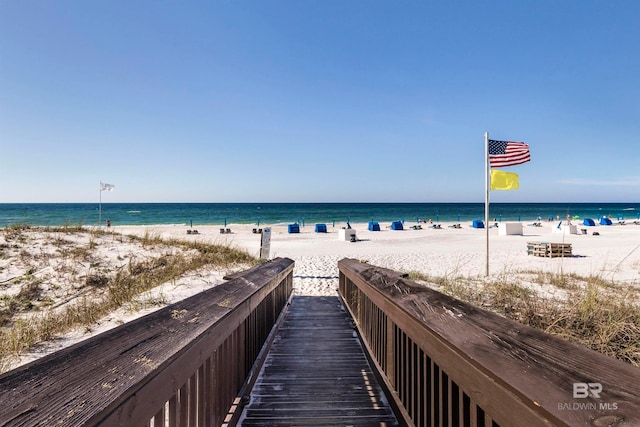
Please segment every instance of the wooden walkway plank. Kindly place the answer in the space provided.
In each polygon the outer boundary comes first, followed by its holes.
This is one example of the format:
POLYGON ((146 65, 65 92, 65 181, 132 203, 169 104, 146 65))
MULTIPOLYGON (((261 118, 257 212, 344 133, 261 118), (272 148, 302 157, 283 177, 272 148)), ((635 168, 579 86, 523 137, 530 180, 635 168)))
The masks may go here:
POLYGON ((238 425, 246 427, 261 426, 348 425, 353 426, 397 426, 398 422, 365 356, 358 336, 352 326, 350 317, 344 310, 338 297, 315 297, 295 296, 266 359, 238 425))

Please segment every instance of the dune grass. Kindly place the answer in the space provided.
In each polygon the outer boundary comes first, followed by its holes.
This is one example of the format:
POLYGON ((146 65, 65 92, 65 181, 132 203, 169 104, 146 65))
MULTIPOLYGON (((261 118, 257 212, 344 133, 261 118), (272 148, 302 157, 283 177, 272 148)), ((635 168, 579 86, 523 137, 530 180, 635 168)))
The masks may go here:
MULTIPOLYGON (((27 351, 35 345, 77 328, 90 329, 97 321, 113 311, 128 304, 136 305, 139 298, 151 289, 202 268, 229 269, 243 269, 260 262, 243 251, 226 246, 208 244, 197 240, 165 239, 149 233, 141 237, 133 235, 126 236, 101 229, 88 229, 80 226, 36 227, 17 225, 0 229, 0 269, 9 268, 13 257, 24 266, 22 273, 0 284, 0 373, 6 370, 12 358, 27 351), (96 255, 105 239, 113 239, 120 243, 132 243, 161 255, 139 259, 117 255, 123 266, 116 268, 105 266, 96 255), (77 287, 76 292, 61 304, 46 295, 46 287, 53 288, 77 287), (41 274, 44 269, 50 268, 56 256, 68 261, 55 267, 62 279, 51 280, 41 274), (33 249, 36 233, 43 233, 53 250, 33 249), (19 291, 11 294, 2 292, 7 285, 19 286, 19 291), (80 244, 75 243, 73 235, 89 236, 80 244)), ((447 294, 514 320, 640 367, 640 285, 619 283, 598 275, 584 277, 572 274, 555 274, 546 272, 528 271, 501 275, 493 279, 463 277, 455 272, 441 277, 434 277, 415 272, 409 272, 410 279, 426 283, 447 294)), ((160 295, 152 303, 165 304, 160 295)))
MULTIPOLYGON (((39 228, 24 226, 14 226, 4 229, 4 243, 0 249, 0 259, 8 259, 10 250, 17 254, 24 266, 23 274, 5 281, 12 285, 20 286, 18 294, 0 293, 0 372, 5 371, 13 358, 26 352, 36 344, 53 338, 76 328, 89 328, 100 319, 126 304, 133 304, 144 293, 160 285, 174 281, 188 273, 204 268, 210 268, 218 270, 245 269, 259 261, 244 251, 227 246, 213 245, 197 241, 165 240, 155 236, 123 236, 99 230, 88 230, 81 227, 39 228), (126 260, 120 257, 123 266, 114 269, 103 265, 96 255, 100 247, 99 237, 110 239, 121 239, 145 249, 152 249, 160 256, 126 260), (46 280, 50 288, 65 286, 74 288, 77 292, 66 302, 50 310, 52 303, 43 298, 43 287, 46 280), (51 268, 51 259, 54 255, 69 261, 63 266, 55 266, 63 277, 75 276, 75 282, 53 284, 34 273, 51 268), (35 233, 44 233, 55 248, 55 254, 26 248, 35 237, 35 233), (64 236, 78 233, 89 234, 88 243, 74 244, 72 239, 64 236)), ((154 303, 163 304, 162 297, 154 303)))
POLYGON ((432 284, 439 291, 511 319, 634 365, 640 367, 640 290, 633 284, 619 283, 594 275, 586 277, 570 274, 554 274, 543 272, 529 272, 507 275, 491 280, 456 277, 431 277, 411 271, 408 276, 413 280, 432 284))

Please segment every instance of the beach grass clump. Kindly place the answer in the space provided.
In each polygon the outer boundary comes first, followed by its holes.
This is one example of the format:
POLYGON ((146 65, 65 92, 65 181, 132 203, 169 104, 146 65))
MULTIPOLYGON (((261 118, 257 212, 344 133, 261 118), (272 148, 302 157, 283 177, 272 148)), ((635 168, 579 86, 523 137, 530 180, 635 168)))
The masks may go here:
POLYGON ((5 240, 16 242, 16 247, 12 248, 14 259, 21 260, 22 274, 8 279, 0 289, 0 373, 9 368, 13 359, 36 345, 76 328, 88 330, 100 319, 117 309, 129 305, 134 309, 142 304, 166 304, 166 296, 151 294, 151 290, 163 284, 174 282, 182 276, 203 269, 224 270, 249 267, 259 261, 246 252, 232 247, 182 240, 164 240, 157 236, 119 237, 116 241, 131 246, 131 254, 114 257, 118 265, 109 264, 109 259, 100 252, 107 239, 112 240, 113 233, 99 233, 80 227, 49 228, 11 227, 4 230, 5 240), (55 266, 51 258, 27 256, 34 248, 27 248, 26 243, 37 238, 29 233, 62 233, 64 237, 39 239, 53 245, 54 249, 45 249, 58 254, 59 262, 55 266), (48 270, 48 275, 33 273, 48 270), (19 285, 21 290, 8 292, 19 285), (49 290, 51 294, 44 295, 45 290, 49 290), (150 250, 134 249, 145 247, 150 250))
POLYGON ((408 273, 411 279, 425 283, 446 294, 511 319, 634 365, 640 367, 640 293, 637 287, 626 283, 617 283, 598 275, 584 277, 573 274, 557 274, 530 271, 520 274, 504 275, 494 279, 450 277, 433 278, 416 272, 408 273), (563 291, 549 293, 550 288, 563 291))
POLYGON ((582 344, 592 349, 635 365, 640 367, 640 308, 637 303, 637 295, 631 292, 613 297, 605 286, 597 279, 583 288, 572 293, 570 300, 563 305, 563 311, 554 318, 550 319, 544 330, 549 333, 559 336, 570 341, 582 344))

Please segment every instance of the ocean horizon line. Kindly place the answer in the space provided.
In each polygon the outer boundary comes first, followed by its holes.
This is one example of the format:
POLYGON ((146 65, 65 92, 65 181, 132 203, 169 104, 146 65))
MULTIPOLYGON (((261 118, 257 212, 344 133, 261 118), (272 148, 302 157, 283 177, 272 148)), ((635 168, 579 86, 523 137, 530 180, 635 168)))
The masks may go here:
MULTIPOLYGON (((0 203, 0 226, 19 224, 48 226, 63 225, 104 225, 107 220, 113 225, 194 224, 253 224, 312 223, 377 222, 400 221, 471 222, 485 217, 485 204, 480 202, 455 202, 451 203, 437 202, 306 202, 302 203, 286 202, 255 203, 201 202, 196 203, 178 202, 112 202, 104 203, 0 203)), ((617 219, 640 219, 640 203, 592 203, 565 203, 557 202, 549 203, 497 202, 490 205, 489 219, 499 221, 531 221, 564 219, 568 215, 573 218, 600 218, 604 216, 617 219)))
MULTIPOLYGON (((484 204, 484 201, 441 201, 437 202, 417 201, 356 201, 352 202, 336 201, 281 201, 246 201, 226 202, 192 201, 124 201, 117 202, 111 201, 93 201, 55 202, 50 201, 46 202, 0 202, 0 205, 34 205, 57 204, 73 204, 77 205, 92 204, 112 205, 115 204, 223 204, 323 204, 484 204)), ((489 204, 537 204, 552 205, 563 204, 567 205, 578 204, 591 204, 614 205, 626 204, 637 205, 640 209, 640 201, 610 201, 606 202, 596 201, 575 201, 569 202, 547 201, 528 201, 506 202, 503 201, 499 202, 492 202, 489 204)))

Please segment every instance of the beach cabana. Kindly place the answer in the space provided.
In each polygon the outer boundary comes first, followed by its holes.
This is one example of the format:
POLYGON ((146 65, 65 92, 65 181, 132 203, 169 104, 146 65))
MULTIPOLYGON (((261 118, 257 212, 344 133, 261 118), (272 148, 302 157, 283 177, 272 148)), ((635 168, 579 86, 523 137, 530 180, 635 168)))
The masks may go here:
POLYGON ((606 217, 602 217, 600 220, 600 225, 612 225, 612 220, 606 217))
POLYGON ((298 233, 300 232, 299 228, 299 224, 295 223, 293 224, 288 224, 288 232, 289 234, 294 233, 298 233))
POLYGON ((393 230, 403 230, 403 227, 402 222, 398 221, 394 221, 393 223, 392 221, 391 228, 393 230))
POLYGON ((472 225, 473 228, 484 228, 484 224, 482 220, 473 220, 472 225))
POLYGON ((315 224, 315 232, 318 233, 325 233, 327 232, 327 228, 326 224, 318 223, 319 224, 315 224))
POLYGON ((590 218, 585 218, 583 221, 583 225, 586 226, 594 226, 596 225, 594 220, 590 218))
POLYGON ((378 222, 377 222, 372 221, 368 223, 368 230, 371 231, 380 231, 380 227, 378 222))

